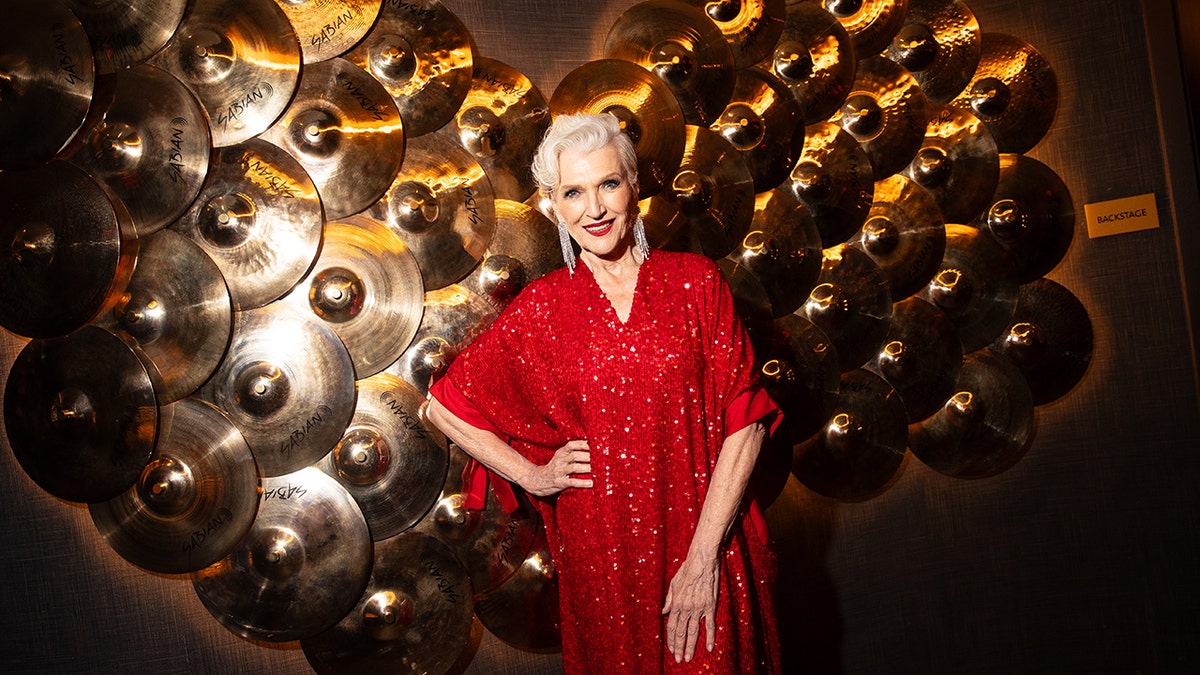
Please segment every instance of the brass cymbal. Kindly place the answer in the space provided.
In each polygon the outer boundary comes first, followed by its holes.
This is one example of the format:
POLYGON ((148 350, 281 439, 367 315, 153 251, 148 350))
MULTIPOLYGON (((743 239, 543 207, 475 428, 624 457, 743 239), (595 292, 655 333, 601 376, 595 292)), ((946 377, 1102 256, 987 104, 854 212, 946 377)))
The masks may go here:
POLYGON ((720 134, 742 153, 753 179, 755 192, 762 192, 776 187, 787 178, 790 170, 804 148, 804 134, 803 117, 799 104, 779 78, 765 70, 747 69, 738 72, 735 89, 731 101, 709 128, 720 134))
POLYGON ((83 25, 90 38, 98 74, 109 74, 142 62, 163 47, 173 35, 180 24, 188 4, 187 0, 166 0, 162 2, 146 3, 135 0, 65 0, 67 4, 83 25))
POLYGON ((752 228, 743 239, 741 245, 729 257, 746 268, 760 280, 770 299, 770 306, 775 319, 790 314, 803 304, 821 272, 822 252, 820 237, 816 224, 805 208, 788 192, 781 190, 771 190, 756 195, 752 228))
POLYGON ((770 298, 761 281, 745 266, 727 257, 715 260, 730 288, 735 311, 746 330, 757 358, 760 362, 768 352, 770 343, 773 337, 774 319, 770 298))
POLYGON ((995 475, 1011 467, 1021 458, 1032 437, 1034 417, 1034 406, 1029 388, 1020 372, 1008 359, 989 350, 983 349, 966 355, 954 393, 936 414, 924 421, 911 426, 909 432, 909 447, 915 456, 935 471, 958 478, 977 478, 995 475))
POLYGON ((510 66, 495 60, 476 56, 469 89, 458 111, 441 130, 453 137, 476 158, 485 172, 497 198, 521 202, 535 193, 537 189, 530 168, 537 147, 551 123, 549 105, 542 93, 526 76, 510 66))
POLYGON ((160 436, 152 456, 133 486, 113 499, 88 506, 94 524, 111 548, 128 561, 153 572, 176 574, 194 572, 219 561, 231 552, 251 527, 259 505, 259 477, 254 458, 242 435, 215 406, 191 397, 160 408, 160 436))
POLYGON ((804 147, 788 179, 781 185, 803 203, 817 224, 823 247, 830 247, 845 242, 859 230, 865 221, 873 201, 874 187, 874 173, 866 150, 848 133, 835 123, 820 122, 806 127, 804 147))
POLYGON ((503 309, 530 282, 564 265, 556 226, 540 212, 523 203, 496 198, 496 230, 482 262, 461 284, 492 302, 499 309, 503 309))
POLYGON ((64 3, 58 0, 48 0, 43 2, 7 3, 5 18, 7 37, 0 51, 0 170, 29 168, 50 160, 74 137, 84 122, 93 94, 96 76, 91 44, 81 23, 64 3))
POLYGON ((198 396, 220 408, 245 436, 264 476, 280 476, 312 464, 330 451, 341 438, 355 409, 356 391, 353 366, 345 347, 328 325, 303 314, 282 303, 236 313, 234 335, 230 348, 214 375, 200 390, 198 396))
POLYGON ((235 309, 248 309, 263 306, 281 297, 303 278, 316 259, 322 242, 323 222, 321 202, 315 186, 302 165, 281 148, 259 139, 252 139, 238 145, 215 150, 201 193, 189 210, 170 226, 197 243, 217 264, 226 280, 235 309))
POLYGON ((211 139, 205 114, 191 92, 175 76, 148 64, 143 64, 97 80, 97 98, 83 129, 62 156, 105 184, 128 208, 139 236, 150 234, 167 226, 184 212, 200 192, 209 165, 211 139), (109 96, 99 96, 103 89, 109 96))
POLYGON ((903 25, 883 54, 903 66, 916 78, 928 99, 933 102, 946 103, 955 98, 969 83, 979 62, 981 51, 981 33, 979 24, 973 12, 960 0, 909 0, 909 8, 903 25))
POLYGON ((481 623, 494 635, 507 644, 522 650, 538 652, 555 651, 561 647, 561 621, 559 605, 558 576, 544 529, 539 528, 531 550, 514 575, 497 588, 477 598, 475 611, 481 623))
POLYGON ((667 85, 639 65, 616 59, 599 59, 584 64, 569 72, 561 81, 551 96, 550 109, 554 115, 581 113, 609 113, 620 121, 622 129, 633 142, 638 159, 639 198, 650 197, 662 190, 679 169, 686 142, 685 124, 682 109, 667 85))
POLYGON ((679 0, 647 0, 634 5, 619 16, 608 31, 604 47, 604 57, 626 60, 635 63, 656 75, 668 86, 681 106, 687 124, 706 126, 713 123, 734 92, 735 75, 734 54, 721 29, 700 9, 679 0))
POLYGON ((100 502, 116 497, 136 482, 154 447, 159 425, 152 380, 132 348, 111 333, 95 326, 86 326, 66 336, 33 340, 26 344, 10 369, 4 395, 4 415, 9 444, 20 465, 36 484, 54 497, 75 502, 100 502))
POLYGON ((830 120, 840 125, 861 144, 870 160, 875 180, 880 180, 903 169, 915 157, 923 142, 928 120, 926 99, 917 82, 903 67, 881 56, 859 59, 855 83, 843 106, 830 120))
POLYGON ((908 423, 902 399, 887 381, 866 370, 859 369, 843 374, 837 405, 827 424, 815 435, 797 446, 792 470, 801 483, 819 494, 842 500, 861 500, 871 498, 886 490, 897 475, 904 460, 908 430, 908 423))
POLYGON ((782 33, 785 14, 785 0, 684 0, 690 4, 703 9, 708 16, 722 31, 733 52, 735 68, 742 69, 752 66, 767 58, 782 33))
POLYGON ((364 71, 345 59, 336 58, 305 66, 293 103, 276 124, 262 134, 262 138, 284 149, 303 166, 316 185, 327 219, 337 219, 363 211, 381 198, 395 178, 405 156, 405 140, 398 111, 391 98, 379 83, 364 71))
POLYGON ((881 269, 889 284, 892 298, 897 300, 905 298, 919 291, 932 279, 942 261, 946 240, 944 221, 932 194, 921 186, 901 175, 897 174, 875 183, 875 200, 859 235, 851 240, 850 245, 868 254, 881 269))
POLYGON ((464 285, 453 284, 442 288, 425 292, 423 317, 417 333, 407 350, 385 370, 414 385, 423 394, 427 393, 431 379, 443 373, 459 352, 492 323, 498 314, 497 308, 481 296, 464 285))
POLYGON ((330 629, 300 641, 305 657, 316 672, 324 674, 382 672, 410 673, 446 673, 470 644, 473 615, 470 584, 465 572, 448 547, 434 538, 414 532, 406 532, 375 544, 374 563, 366 589, 357 603, 343 619, 330 629))
POLYGON ((892 310, 892 300, 887 278, 875 262, 866 254, 845 244, 824 249, 822 269, 816 285, 803 305, 797 312, 811 321, 828 335, 836 350, 841 372, 845 373, 861 366, 882 347, 889 327, 892 310))
POLYGON ((972 111, 990 130, 1001 153, 1026 153, 1043 138, 1053 122, 1058 105, 1058 82, 1053 68, 1037 49, 1023 40, 1011 35, 985 32, 982 37, 980 59, 970 83, 950 104, 972 111))
POLYGON ((1060 398, 1080 382, 1089 365, 1093 350, 1093 328, 1086 309, 1070 290, 1054 281, 1043 278, 1021 285, 1015 310, 1009 329, 990 345, 991 349, 1010 359, 1022 374, 1029 385, 1035 406, 1044 405, 1060 398))
POLYGON ((110 331, 128 336, 139 348, 148 370, 157 371, 162 380, 155 386, 158 405, 166 405, 190 395, 210 377, 224 356, 232 335, 232 307, 229 291, 218 267, 200 247, 182 235, 170 230, 163 230, 142 239, 135 271, 110 312, 104 313, 96 322, 110 331))
POLYGON ((402 120, 405 135, 411 139, 438 129, 450 121, 459 109, 471 85, 474 47, 470 33, 461 21, 438 0, 389 0, 384 2, 374 25, 363 39, 345 56, 382 84, 394 101, 402 120))
POLYGON ((274 0, 193 0, 178 29, 163 49, 150 58, 150 62, 175 76, 191 89, 207 113, 214 146, 220 147, 241 143, 267 130, 287 108, 298 85, 302 55, 297 36, 283 9, 274 0))
POLYGON ((894 304, 892 322, 882 348, 864 367, 885 379, 901 397, 910 423, 925 419, 935 413, 952 394, 961 369, 963 357, 962 346, 956 326, 942 311, 927 301, 917 297, 910 297, 894 304))
POLYGON ((1016 305, 1018 286, 1014 264, 1010 256, 988 235, 972 227, 955 224, 946 224, 946 248, 941 266, 930 282, 918 295, 943 310, 958 327, 964 353, 969 353, 984 347, 998 337, 1010 323, 1016 305))
POLYGON ((784 28, 777 44, 765 65, 787 85, 800 105, 806 125, 814 125, 827 119, 837 111, 849 93, 855 79, 857 59, 852 42, 846 30, 838 20, 818 4, 808 1, 787 3, 784 28))
POLYGON ((420 272, 415 258, 403 240, 384 224, 363 213, 325 224, 321 252, 310 274, 282 300, 326 323, 338 336, 349 351, 357 379, 362 380, 383 370, 401 354, 415 335, 420 323, 424 295, 420 272))
POLYGON ((0 243, 0 289, 0 325, 19 335, 36 338, 64 335, 96 318, 115 301, 133 272, 139 246, 131 220, 121 201, 77 167, 58 159, 30 171, 0 171, 0 243))
POLYGON ((946 222, 965 223, 972 221, 985 209, 994 194, 1000 178, 1000 161, 995 141, 985 125, 968 111, 950 106, 930 105, 930 118, 922 145, 916 156, 902 173, 932 193, 946 222))
POLYGON ((429 134, 409 140, 404 163, 394 181, 380 200, 366 212, 399 234, 415 256, 426 291, 441 288, 461 280, 480 262, 491 240, 496 226, 494 200, 490 184, 482 168, 465 149, 443 134, 429 134))
POLYGON ((784 412, 784 417, 797 441, 808 438, 826 423, 832 414, 839 395, 840 383, 840 369, 836 348, 825 332, 797 312, 776 320, 772 346, 761 358, 760 374, 765 387, 784 412))
POLYGON ((260 641, 281 642, 308 638, 333 626, 354 607, 370 578, 373 548, 367 525, 356 503, 339 483, 313 466, 286 475, 262 479, 261 496, 258 512, 248 533, 229 555, 192 575, 193 588, 204 606, 224 627, 241 636, 260 641))
POLYGON ((436 429, 431 430, 423 422, 420 414, 423 397, 412 385, 389 373, 381 373, 358 381, 358 403, 348 429, 334 448, 316 466, 339 481, 352 495, 361 509, 375 541, 386 539, 414 525, 434 504, 445 481, 448 462, 445 438, 436 429))
POLYGON ((909 10, 909 0, 821 0, 824 7, 841 22, 852 39, 856 53, 865 57, 877 55, 884 51, 903 26, 909 10))
POLYGON ((308 65, 342 55, 359 43, 372 27, 380 13, 381 0, 302 0, 298 2, 291 0, 277 1, 292 25, 299 40, 304 65, 308 65))
POLYGON ((987 232, 1010 254, 1015 265, 1018 283, 1025 283, 1038 279, 1058 265, 1066 255, 1074 236, 1076 215, 1069 189, 1055 171, 1032 157, 1002 153, 999 157, 999 183, 984 213, 969 224, 987 232))
POLYGON ((754 181, 744 155, 721 135, 707 128, 687 124, 685 152, 679 169, 665 189, 640 205, 648 239, 652 246, 703 253, 714 259, 722 257, 735 249, 750 227, 754 214, 754 181))

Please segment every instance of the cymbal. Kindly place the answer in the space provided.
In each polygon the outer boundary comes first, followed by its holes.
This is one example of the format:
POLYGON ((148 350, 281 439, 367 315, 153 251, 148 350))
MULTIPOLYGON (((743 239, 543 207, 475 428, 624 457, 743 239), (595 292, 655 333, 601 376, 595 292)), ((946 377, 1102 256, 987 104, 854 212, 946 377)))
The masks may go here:
POLYGON ((259 477, 254 458, 242 435, 214 406, 191 397, 161 408, 159 438, 153 454, 133 486, 113 499, 88 506, 94 524, 109 545, 126 560, 145 569, 166 574, 190 573, 211 565, 229 554, 252 526, 259 504, 259 477))
POLYGON ((441 288, 461 280, 480 262, 495 231, 495 209, 491 186, 482 168, 466 150, 443 134, 429 134, 409 141, 404 164, 385 194, 366 213, 385 224, 400 235, 414 255, 426 290, 441 288))
POLYGON ((262 479, 261 498, 257 515, 247 535, 228 556, 192 575, 193 588, 204 606, 221 624, 234 633, 253 640, 280 642, 309 638, 333 626, 354 607, 371 577, 372 545, 366 523, 356 503, 339 483, 313 466, 285 475, 262 479))
POLYGON ((738 72, 735 88, 730 102, 709 128, 720 134, 742 153, 753 179, 755 192, 762 192, 774 188, 787 178, 790 170, 804 148, 803 116, 799 104, 779 78, 766 71, 757 69, 746 69, 738 72))
POLYGON ((841 372, 845 373, 861 366, 882 347, 888 330, 892 311, 892 301, 887 278, 868 254, 845 245, 824 249, 822 269, 816 285, 802 307, 797 311, 825 332, 835 347, 841 372))
POLYGON ((200 192, 209 164, 211 139, 206 118, 200 104, 185 86, 172 75, 151 65, 144 64, 98 79, 96 98, 84 128, 62 156, 105 184, 128 208, 139 236, 150 234, 167 226, 184 212, 200 192), (109 96, 99 96, 103 89, 109 96))
POLYGON ((994 137, 999 151, 1003 153, 1024 153, 1030 150, 1045 136, 1055 117, 1058 101, 1058 82, 1053 68, 1037 49, 1020 38, 1005 34, 985 32, 982 36, 980 60, 970 83, 950 104, 971 111, 982 120, 994 137))
POLYGON ((281 301, 326 323, 346 346, 354 366, 356 378, 361 380, 381 371, 401 354, 416 334, 422 313, 423 289, 420 272, 415 258, 403 240, 384 224, 363 213, 325 224, 321 252, 310 274, 281 301))
POLYGON ((554 115, 581 113, 609 113, 620 121, 622 130, 632 139, 638 159, 639 198, 650 197, 662 190, 675 174, 680 166, 686 142, 685 126, 682 109, 669 87, 656 77, 636 64, 616 59, 601 59, 588 62, 574 69, 563 78, 551 96, 550 109, 554 115))
POLYGON ((341 438, 355 409, 356 391, 353 366, 345 347, 328 325, 303 314, 280 302, 261 308, 236 313, 234 336, 226 356, 210 380, 200 390, 198 396, 220 408, 245 436, 264 476, 281 476, 313 463, 330 451, 341 438))
POLYGON ((1000 161, 995 141, 986 127, 975 116, 963 109, 949 106, 930 105, 930 118, 921 147, 916 156, 902 173, 932 193, 946 222, 965 223, 972 221, 986 208, 998 185, 1000 174, 1000 161))
POLYGON ((897 174, 877 182, 875 188, 875 200, 859 235, 852 239, 850 245, 866 253, 879 266, 891 289, 891 297, 898 300, 916 293, 930 281, 941 263, 946 243, 944 221, 932 194, 921 186, 901 175, 897 174))
POLYGON ((647 0, 633 5, 617 18, 608 32, 604 47, 604 57, 626 60, 637 64, 660 78, 670 89, 681 106, 687 124, 706 126, 712 123, 724 108, 734 91, 735 75, 734 54, 721 29, 700 9, 678 0, 647 0))
POLYGON ((896 36, 886 48, 884 55, 903 66, 916 78, 929 101, 946 104, 960 94, 971 79, 979 62, 981 51, 981 35, 979 23, 970 8, 960 0, 910 0, 906 17, 896 36))
POLYGON ((530 282, 564 265, 556 226, 540 212, 523 203, 501 199, 495 199, 496 229, 482 262, 461 284, 490 301, 499 309, 503 309, 530 282))
POLYGON ((431 507, 437 499, 446 477, 448 458, 444 437, 436 430, 430 430, 420 417, 423 396, 411 385, 389 373, 381 373, 358 381, 358 403, 348 429, 332 450, 316 466, 339 481, 352 495, 361 509, 375 541, 386 539, 414 525, 431 507))
POLYGON ((878 495, 889 487, 903 463, 908 433, 908 424, 904 406, 900 397, 888 382, 867 370, 857 369, 843 375, 837 405, 827 424, 815 435, 797 446, 792 470, 801 483, 819 494, 842 500, 864 500, 878 495))
POLYGON ((537 190, 530 168, 537 147, 551 123, 549 105, 542 93, 526 76, 510 66, 495 60, 476 56, 469 89, 458 111, 441 131, 452 136, 472 154, 482 167, 493 187, 496 198, 520 202, 534 194, 537 190))
POLYGON ((764 64, 787 85, 800 105, 806 126, 825 121, 836 112, 844 101, 854 83, 857 64, 857 59, 852 42, 846 30, 838 20, 817 3, 805 2, 788 2, 783 30, 773 53, 764 64))
POLYGON ((1006 358, 988 350, 980 350, 966 355, 954 393, 945 403, 941 410, 926 420, 910 427, 909 446, 915 456, 935 471, 958 478, 977 478, 995 475, 1011 467, 1020 459, 1032 437, 1034 410, 1031 393, 1019 370, 1006 358))
POLYGON ((553 651, 561 648, 561 623, 557 569, 551 554, 544 529, 539 528, 531 550, 514 575, 497 588, 477 598, 475 611, 481 623, 494 635, 507 644, 522 650, 538 652, 553 651))
POLYGON ((139 246, 132 223, 121 201, 83 171, 63 160, 55 160, 30 171, 0 171, 0 240, 6 243, 0 250, 0 325, 16 334, 34 338, 64 335, 96 318, 115 301, 132 274, 139 246))
POLYGON ((743 239, 740 246, 728 256, 749 270, 762 284, 770 299, 770 306, 774 319, 792 313, 803 304, 821 272, 822 258, 821 240, 816 224, 805 208, 788 192, 778 189, 756 194, 752 227, 743 239))
POLYGON ((754 216, 754 181, 744 155, 720 134, 707 128, 687 124, 685 150, 680 167, 666 188, 640 205, 649 243, 655 247, 685 250, 705 254, 714 259, 722 257, 734 250, 748 231, 754 216))
POLYGON ((866 57, 877 55, 884 51, 903 26, 909 10, 909 0, 822 0, 822 5, 842 23, 853 41, 855 52, 866 57))
POLYGON ((304 66, 342 55, 359 43, 372 27, 380 13, 381 0, 303 0, 299 2, 278 2, 292 25, 299 40, 304 66))
POLYGON ((859 230, 865 221, 873 201, 874 187, 874 173, 866 150, 848 133, 839 126, 828 122, 819 122, 806 128, 804 147, 788 179, 780 186, 793 194, 807 209, 817 224, 823 247, 830 247, 845 242, 859 230))
POLYGON ((1011 320, 1017 300, 1018 284, 1012 259, 991 237, 972 227, 954 224, 946 224, 946 248, 941 266, 927 286, 918 295, 940 308, 958 327, 964 353, 970 353, 987 345, 1002 333, 1011 320))
POLYGON ((110 312, 102 314, 96 322, 112 332, 128 336, 139 348, 148 370, 156 371, 162 379, 155 387, 158 404, 165 405, 184 398, 200 387, 213 374, 224 355, 232 336, 232 305, 228 289, 219 268, 200 247, 182 235, 170 230, 163 230, 142 239, 135 271, 110 312))
POLYGON ((445 287, 425 292, 423 317, 416 335, 407 350, 385 370, 414 385, 423 395, 427 393, 431 379, 443 373, 459 352, 492 323, 498 314, 496 307, 482 296, 463 285, 452 284, 445 287))
POLYGON ((405 134, 410 140, 438 129, 450 121, 459 110, 471 85, 474 49, 470 33, 458 18, 438 0, 384 1, 374 25, 363 39, 345 57, 370 74, 387 90, 399 111, 405 134))
POLYGON ((969 224, 988 232, 1010 254, 1015 264, 1018 282, 1024 283, 1036 280, 1056 267, 1066 255, 1074 236, 1076 215, 1069 189, 1055 171, 1032 157, 1002 153, 999 157, 999 183, 986 211, 969 224))
POLYGON ((65 4, 57 0, 43 2, 6 3, 5 20, 7 34, 4 47, 0 51, 0 170, 29 168, 50 160, 74 137, 83 124, 91 102, 96 78, 95 62, 88 36, 80 22, 65 4))
POLYGON ((756 355, 761 359, 768 352, 774 329, 774 318, 770 298, 764 286, 754 274, 743 265, 728 257, 715 260, 730 288, 735 311, 746 330, 756 355))
POLYGON ((272 0, 193 0, 175 34, 161 50, 148 61, 175 76, 191 89, 207 113, 214 146, 220 147, 241 143, 268 130, 287 108, 298 85, 302 55, 296 34, 281 6, 272 0))
POLYGON ((281 297, 303 278, 316 259, 322 242, 323 213, 316 187, 301 164, 279 147, 258 139, 252 139, 238 145, 216 149, 200 194, 190 208, 170 227, 195 241, 215 262, 225 277, 235 309, 248 309, 263 306, 281 297))
POLYGON ((167 43, 180 24, 188 4, 187 0, 169 0, 149 4, 131 0, 65 0, 67 4, 83 25, 91 41, 97 73, 109 74, 145 61, 167 43))
POLYGON ((434 538, 417 533, 406 532, 376 544, 370 579, 362 596, 346 616, 332 628, 300 642, 310 666, 318 673, 358 673, 377 672, 416 673, 446 673, 470 643, 473 618, 470 584, 465 572, 448 547, 434 538))
POLYGON ((284 149, 304 167, 317 187, 327 219, 337 219, 363 211, 381 198, 395 178, 405 154, 405 140, 398 111, 391 98, 379 83, 364 71, 345 59, 336 58, 305 66, 293 103, 275 125, 260 136, 284 149))
POLYGON ((843 106, 830 120, 839 124, 861 144, 870 160, 875 180, 880 180, 903 169, 915 157, 923 142, 928 120, 925 96, 916 80, 901 66, 881 56, 859 59, 855 83, 843 106))
POLYGON ((892 319, 884 345, 865 367, 886 380, 901 397, 910 423, 925 419, 934 414, 951 395, 961 369, 963 357, 962 346, 956 326, 942 311, 927 301, 917 297, 910 297, 894 304, 892 319))
POLYGON ((752 66, 767 58, 782 33, 785 14, 784 0, 685 0, 689 4, 702 8, 723 33, 733 52, 735 68, 742 69, 752 66))
POLYGON ((790 425, 796 440, 808 438, 829 420, 838 399, 840 384, 840 368, 835 346, 823 330, 798 313, 776 319, 772 348, 763 355, 760 375, 767 391, 783 410, 786 422, 790 425))
POLYGON ((132 348, 111 333, 95 326, 86 326, 66 336, 31 340, 18 355, 8 375, 4 399, 4 415, 9 444, 21 467, 38 486, 55 497, 74 502, 98 502, 114 498, 134 484, 153 451, 159 427, 152 380, 132 348))
POLYGON ((1015 312, 1008 330, 990 345, 991 349, 1011 360, 1028 382, 1035 406, 1044 405, 1062 397, 1081 381, 1089 365, 1093 350, 1093 328, 1086 309, 1070 290, 1054 281, 1044 278, 1020 285, 1015 312))

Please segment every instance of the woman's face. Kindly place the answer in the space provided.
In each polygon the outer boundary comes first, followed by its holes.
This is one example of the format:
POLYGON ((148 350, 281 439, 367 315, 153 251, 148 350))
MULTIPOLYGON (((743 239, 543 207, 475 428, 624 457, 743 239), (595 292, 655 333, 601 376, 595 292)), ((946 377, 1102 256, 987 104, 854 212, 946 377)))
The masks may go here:
POLYGON ((629 251, 631 239, 628 235, 636 218, 637 188, 627 177, 621 165, 618 150, 611 145, 587 152, 564 150, 559 157, 559 186, 552 196, 552 202, 559 220, 565 224, 570 234, 580 245, 582 249, 598 257, 611 260, 619 259, 629 251))

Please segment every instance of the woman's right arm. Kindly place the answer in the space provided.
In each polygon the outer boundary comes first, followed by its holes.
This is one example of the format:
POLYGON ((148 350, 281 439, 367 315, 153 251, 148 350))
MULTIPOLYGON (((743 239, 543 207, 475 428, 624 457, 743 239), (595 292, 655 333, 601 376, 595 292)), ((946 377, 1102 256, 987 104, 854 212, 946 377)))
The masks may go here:
POLYGON ((592 488, 592 479, 576 478, 575 474, 590 474, 590 454, 586 440, 572 440, 557 450, 551 460, 546 465, 537 465, 524 457, 493 432, 476 427, 464 421, 439 402, 436 397, 430 397, 425 414, 427 419, 470 455, 500 476, 521 486, 527 493, 542 497, 554 495, 568 488, 592 488))

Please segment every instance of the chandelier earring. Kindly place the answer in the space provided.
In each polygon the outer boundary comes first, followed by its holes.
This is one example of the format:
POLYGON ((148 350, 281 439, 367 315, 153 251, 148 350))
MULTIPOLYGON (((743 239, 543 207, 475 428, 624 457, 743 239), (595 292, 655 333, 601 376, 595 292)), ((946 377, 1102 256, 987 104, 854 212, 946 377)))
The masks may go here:
POLYGON ((651 251, 646 235, 642 215, 639 213, 634 225, 634 232, 635 244, 642 256, 643 263, 649 256, 651 251))
POLYGON ((565 223, 560 221, 557 225, 560 243, 564 260, 569 272, 572 276, 576 265, 576 257, 572 245, 571 239, 566 227, 565 223))

